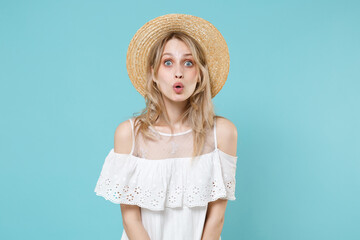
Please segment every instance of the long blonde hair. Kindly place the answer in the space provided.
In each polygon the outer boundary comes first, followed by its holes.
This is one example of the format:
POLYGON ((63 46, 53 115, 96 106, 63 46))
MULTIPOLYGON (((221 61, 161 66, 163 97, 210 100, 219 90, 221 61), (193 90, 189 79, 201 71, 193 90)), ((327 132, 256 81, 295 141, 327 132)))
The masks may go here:
POLYGON ((192 157, 199 156, 202 152, 204 145, 207 130, 212 128, 214 124, 214 116, 215 118, 214 108, 211 97, 211 91, 210 80, 205 53, 197 41, 190 36, 182 32, 174 31, 166 34, 165 36, 158 40, 150 50, 148 57, 148 65, 147 67, 148 77, 145 96, 146 107, 138 115, 134 114, 135 118, 135 128, 138 129, 137 134, 141 133, 146 137, 153 139, 154 135, 149 129, 149 126, 153 127, 153 125, 160 116, 162 116, 170 127, 172 134, 173 132, 173 127, 170 123, 161 92, 153 80, 157 78, 158 70, 161 63, 161 57, 166 43, 170 40, 174 38, 181 40, 189 47, 198 70, 198 82, 193 93, 190 97, 185 112, 180 116, 180 121, 188 120, 192 128, 194 141, 192 157), (151 69, 153 69, 153 74, 151 73, 151 69))

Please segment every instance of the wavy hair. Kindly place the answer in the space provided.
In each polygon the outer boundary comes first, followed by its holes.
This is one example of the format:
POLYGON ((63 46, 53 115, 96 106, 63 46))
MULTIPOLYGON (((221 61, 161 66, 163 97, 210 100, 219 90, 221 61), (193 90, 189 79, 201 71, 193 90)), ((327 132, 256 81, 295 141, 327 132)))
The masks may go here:
POLYGON ((162 93, 154 81, 157 77, 158 72, 161 62, 161 57, 166 43, 170 40, 174 38, 181 40, 188 46, 194 59, 195 65, 198 70, 197 83, 193 93, 189 98, 185 110, 181 116, 179 121, 188 121, 193 131, 193 137, 194 141, 192 157, 199 156, 203 150, 207 130, 213 128, 215 115, 211 95, 211 90, 209 73, 205 53, 197 41, 190 36, 182 32, 176 31, 169 32, 157 41, 150 50, 147 63, 148 63, 147 70, 148 77, 146 85, 145 97, 146 107, 140 112, 134 114, 135 118, 135 128, 138 129, 137 134, 141 133, 148 138, 153 139, 154 135, 149 129, 149 126, 153 127, 153 125, 161 115, 170 128, 173 134, 173 127, 170 122, 163 99, 162 93), (153 73, 150 72, 153 68, 153 73))

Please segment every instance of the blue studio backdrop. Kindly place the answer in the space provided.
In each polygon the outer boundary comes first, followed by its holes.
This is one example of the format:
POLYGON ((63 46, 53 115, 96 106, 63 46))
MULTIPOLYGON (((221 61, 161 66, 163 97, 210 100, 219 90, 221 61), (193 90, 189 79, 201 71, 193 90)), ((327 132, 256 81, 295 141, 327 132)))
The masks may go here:
POLYGON ((122 227, 120 206, 95 195, 94 189, 106 155, 113 146, 113 136, 117 125, 145 107, 143 98, 133 87, 126 72, 126 51, 131 38, 142 25, 153 18, 170 13, 184 13, 202 17, 219 29, 228 44, 230 55, 230 72, 223 88, 214 99, 216 113, 231 120, 238 129, 238 157, 236 177, 236 200, 228 202, 221 239, 258 240, 360 240, 360 109, 360 2, 343 0, 265 1, 110 1, 69 0, 63 1, 10 1, 0 0, 0 75, 1 85, 0 104, 1 108, 0 161, 0 240, 31 239, 75 240, 82 239, 120 239, 122 227))

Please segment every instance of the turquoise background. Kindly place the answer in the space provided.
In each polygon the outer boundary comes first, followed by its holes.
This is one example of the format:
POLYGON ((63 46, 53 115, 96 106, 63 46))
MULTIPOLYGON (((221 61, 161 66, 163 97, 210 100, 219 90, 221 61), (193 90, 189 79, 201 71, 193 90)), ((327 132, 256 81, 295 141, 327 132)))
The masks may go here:
POLYGON ((131 38, 142 25, 155 17, 169 13, 185 13, 199 16, 213 23, 221 32, 228 43, 231 61, 228 80, 222 90, 214 99, 217 114, 224 116, 234 122, 238 129, 238 152, 236 201, 229 201, 221 239, 268 240, 360 240, 360 127, 360 96, 360 1, 354 1, 152 1, 1 1, 0 3, 0 68, 1 90, 0 98, 1 112, 0 239, 120 239, 122 228, 120 207, 95 195, 94 190, 105 156, 113 146, 113 137, 116 126, 144 107, 143 97, 131 86, 126 69, 126 51, 131 38))

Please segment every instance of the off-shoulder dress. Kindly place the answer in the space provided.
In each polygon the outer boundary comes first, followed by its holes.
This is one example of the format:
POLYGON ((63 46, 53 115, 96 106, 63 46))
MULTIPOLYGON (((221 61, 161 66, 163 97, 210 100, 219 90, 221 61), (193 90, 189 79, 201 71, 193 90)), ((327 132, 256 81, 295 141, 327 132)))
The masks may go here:
MULTIPOLYGON (((202 154, 195 159, 191 158, 193 144, 192 129, 184 132, 172 134, 164 133, 150 127, 157 137, 157 141, 150 141, 141 135, 135 135, 134 118, 129 118, 132 128, 133 140, 131 153, 127 154, 116 153, 112 148, 106 157, 94 191, 98 195, 116 204, 128 204, 140 206, 141 211, 142 223, 152 240, 201 240, 207 209, 209 202, 219 199, 235 200, 235 179, 237 156, 230 155, 217 148, 216 129, 216 120, 213 128, 207 134, 202 154)), ((128 236, 123 228, 121 240, 128 240, 128 236)))

